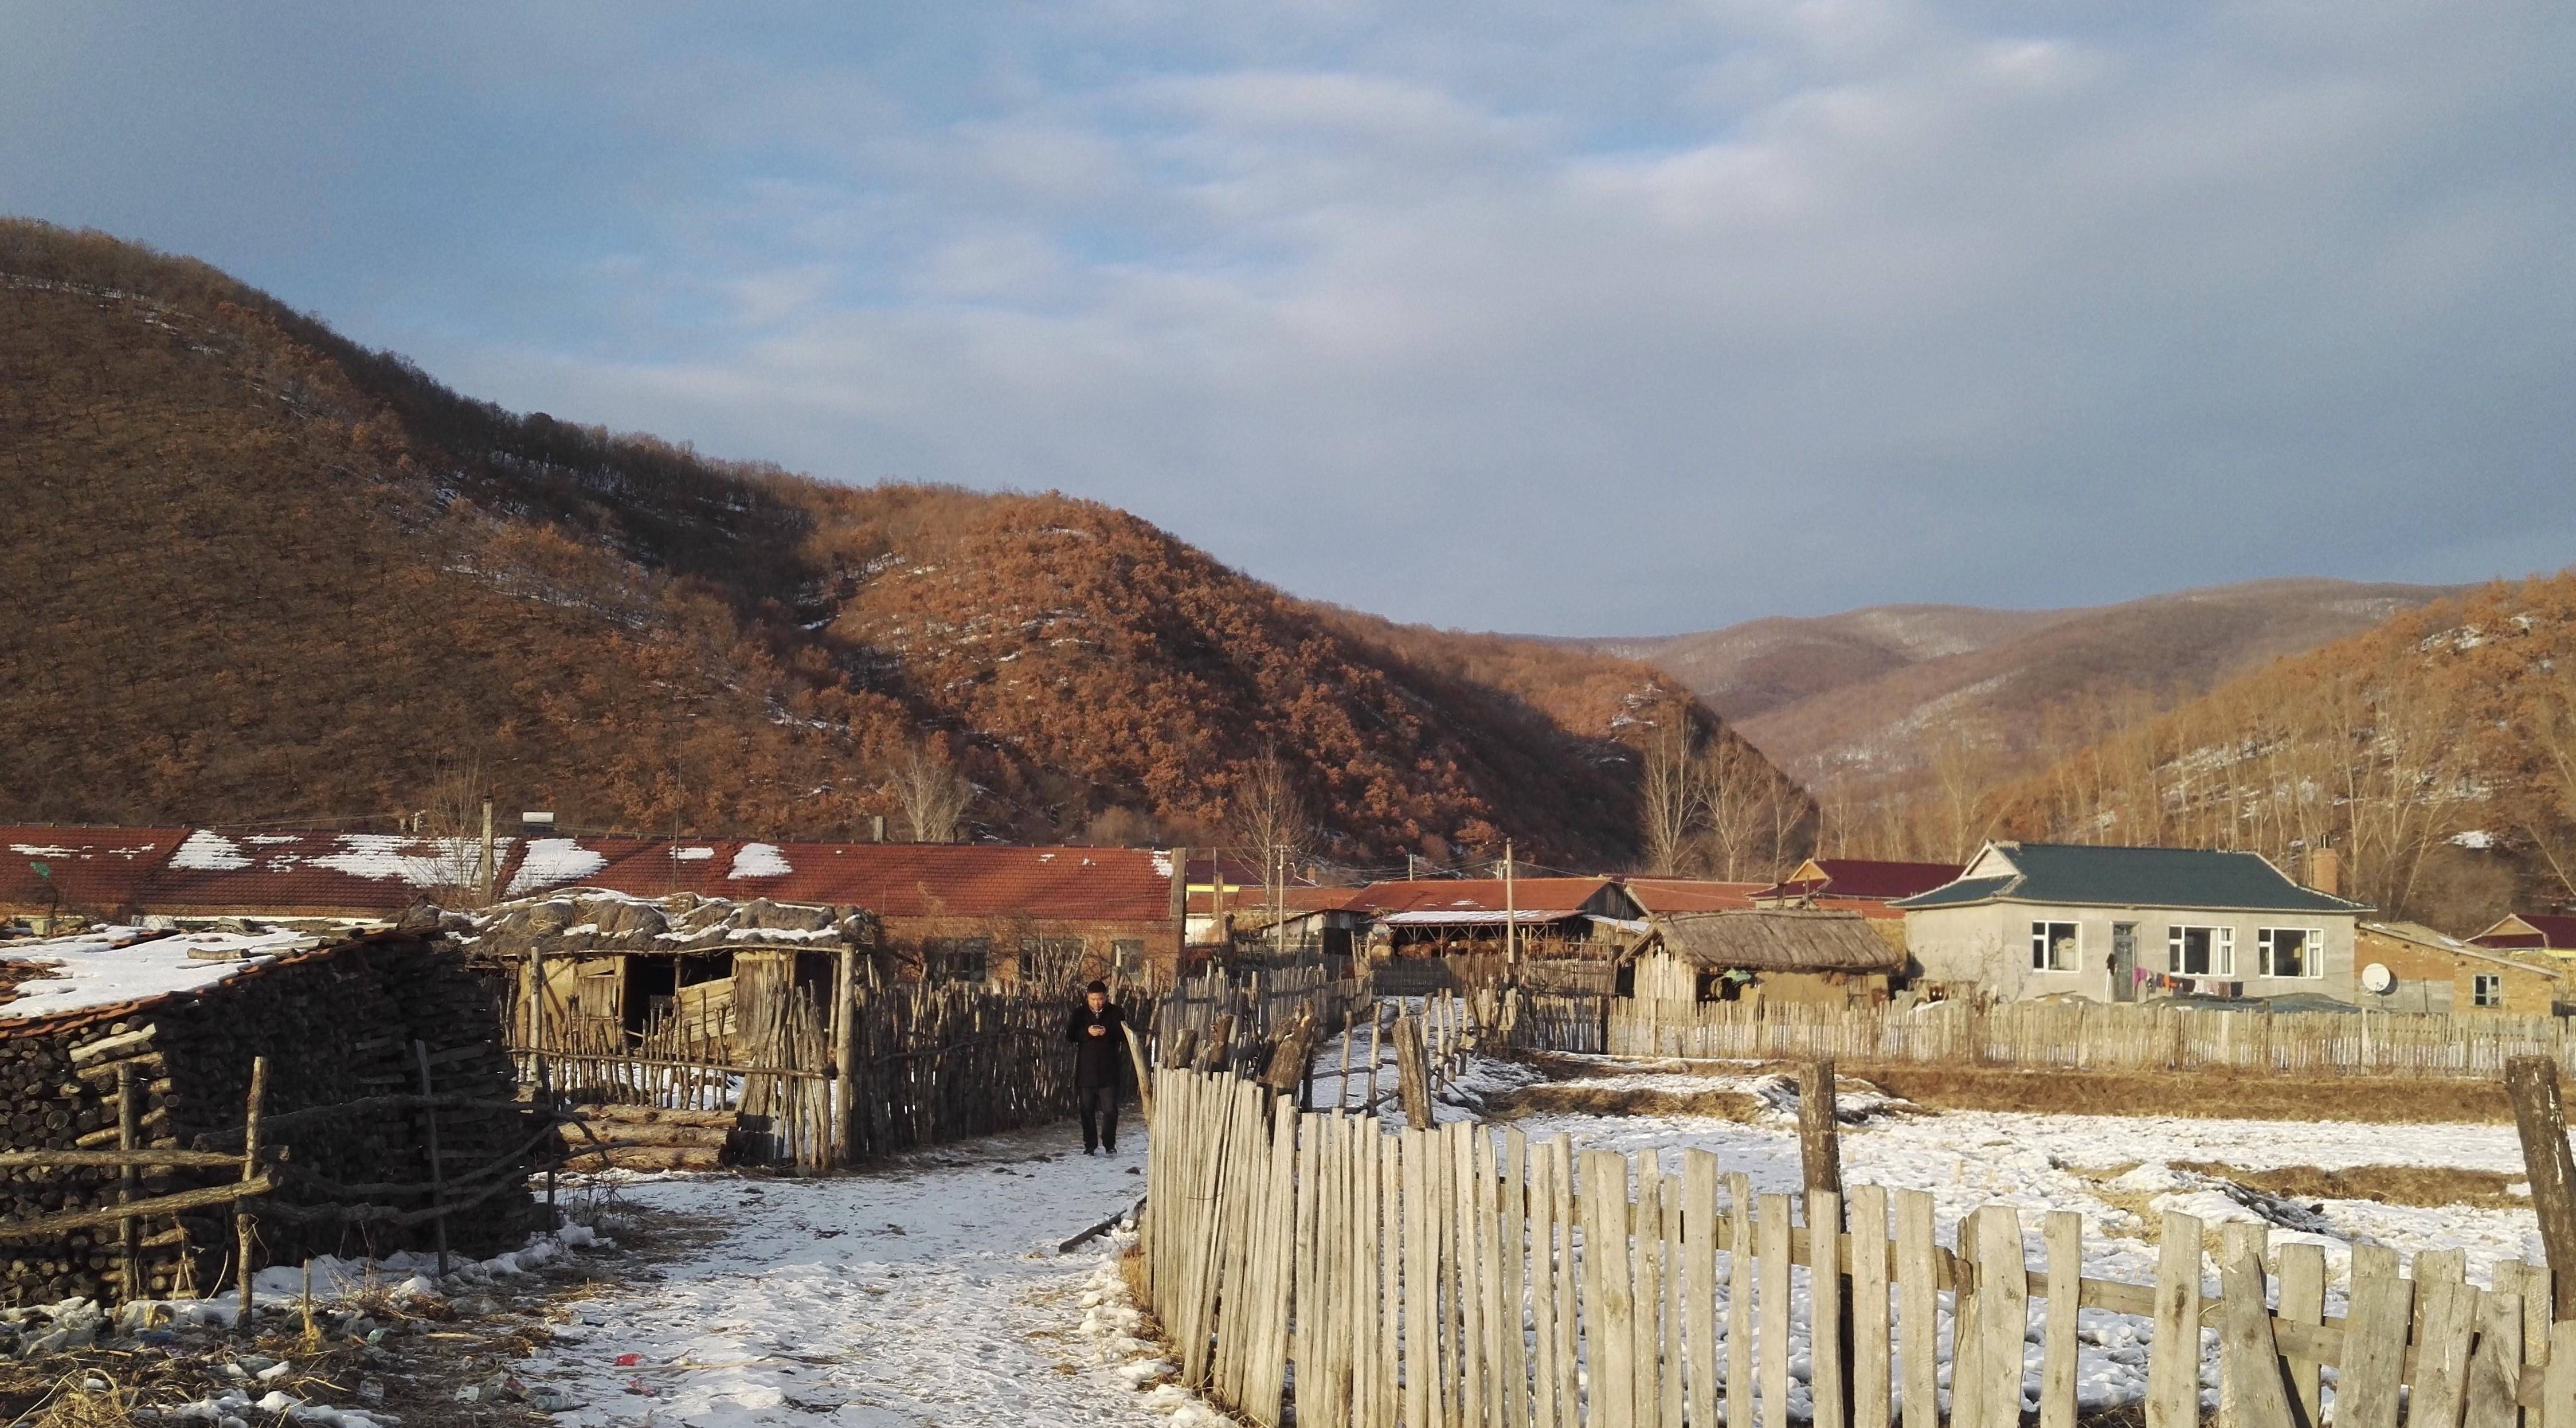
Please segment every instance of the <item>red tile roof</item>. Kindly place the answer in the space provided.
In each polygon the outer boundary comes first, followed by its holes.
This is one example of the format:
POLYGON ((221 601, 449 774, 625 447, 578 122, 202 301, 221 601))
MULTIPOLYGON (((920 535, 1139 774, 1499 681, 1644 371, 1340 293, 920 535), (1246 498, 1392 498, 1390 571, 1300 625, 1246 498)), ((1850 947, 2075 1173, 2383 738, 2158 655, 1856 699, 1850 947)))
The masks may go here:
POLYGON ((1763 891, 1763 897, 1818 896, 1847 899, 1888 900, 1915 896, 1957 880, 1964 868, 1955 864, 1833 858, 1811 860, 1825 875, 1824 880, 1787 880, 1763 891))
POLYGON ((0 906, 49 911, 58 902, 65 910, 112 915, 140 905, 146 880, 187 835, 187 829, 0 825, 0 898, 0 906), (51 877, 39 877, 31 865, 44 863, 51 877))
POLYGON ((794 902, 857 905, 885 917, 1022 916, 1045 920, 1147 923, 1169 921, 1169 859, 1151 850, 975 844, 774 843, 740 840, 685 840, 638 846, 578 882, 647 897, 681 890, 735 898, 762 897, 794 902))

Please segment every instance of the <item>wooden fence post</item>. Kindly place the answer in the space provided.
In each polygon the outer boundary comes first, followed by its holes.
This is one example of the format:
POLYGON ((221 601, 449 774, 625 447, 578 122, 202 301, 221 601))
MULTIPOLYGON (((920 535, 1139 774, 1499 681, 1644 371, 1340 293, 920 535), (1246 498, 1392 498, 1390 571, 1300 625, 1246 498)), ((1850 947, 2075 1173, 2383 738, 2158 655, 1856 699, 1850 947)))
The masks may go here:
POLYGON ((436 1110, 430 1099, 433 1094, 427 1048, 424 1041, 415 1039, 413 1043, 424 1119, 430 1175, 432 1219, 439 1274, 443 1280, 450 1270, 443 1169, 436 1110))
POLYGON ((1812 1058, 1801 1068, 1798 1123, 1804 1190, 1811 1204, 1819 1193, 1839 1198, 1843 1190, 1840 1160, 1834 1059, 1829 1055, 1812 1058))
POLYGON ((2552 1283, 2557 1320, 2576 1319, 2576 1156, 2571 1156, 2557 1065, 2549 1056, 2509 1058, 2505 1070, 2505 1087, 2514 1112, 2552 1283))
MULTIPOLYGON (((235 1224, 237 1241, 238 1329, 247 1336, 253 1331, 254 1301, 254 1277, 252 1269, 254 1221, 248 1197, 235 1201, 235 1224)), ((265 1055, 253 1059, 246 1109, 242 1178, 245 1183, 257 1178, 260 1146, 260 1128, 268 1066, 265 1055)))
POLYGON ((1429 1130, 1435 1124, 1430 1102, 1428 1054, 1419 1021, 1408 1013, 1397 1017, 1395 1033, 1399 1097, 1409 1125, 1416 1130, 1429 1130))
MULTIPOLYGON (((119 1221, 120 1248, 123 1267, 122 1299, 125 1303, 146 1297, 139 1220, 129 1216, 119 1221)), ((140 1109, 137 1103, 133 1062, 128 1061, 117 1064, 117 1085, 120 1150, 131 1152, 140 1149, 140 1109)), ((139 1186, 139 1167, 129 1163, 120 1169, 118 1204, 131 1203, 139 1186)))
POLYGON ((856 1028, 857 1013, 856 950, 845 946, 840 953, 832 1024, 834 1051, 833 1119, 836 1143, 832 1148, 832 1162, 845 1167, 856 1163, 860 1142, 855 1130, 857 1101, 856 1028))

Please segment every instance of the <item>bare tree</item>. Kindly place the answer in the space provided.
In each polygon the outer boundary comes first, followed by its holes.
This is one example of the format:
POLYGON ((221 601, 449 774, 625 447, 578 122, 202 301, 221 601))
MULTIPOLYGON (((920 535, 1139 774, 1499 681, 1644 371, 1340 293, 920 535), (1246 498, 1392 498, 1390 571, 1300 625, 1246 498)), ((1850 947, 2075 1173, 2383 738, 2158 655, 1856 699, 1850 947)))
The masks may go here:
POLYGON ((1644 752, 1640 810, 1641 842, 1649 871, 1668 876, 1678 874, 1700 817, 1700 780, 1692 758, 1688 729, 1676 721, 1662 727, 1644 752))
POLYGON ((1227 831, 1233 841, 1266 857, 1283 854, 1291 863, 1301 858, 1312 846, 1316 831, 1310 810, 1290 768, 1275 747, 1270 747, 1237 778, 1234 791, 1227 801, 1227 831))
POLYGON ((429 873, 424 890, 433 902, 448 908, 482 907, 495 869, 483 868, 481 839, 483 802, 490 791, 489 778, 479 753, 442 766, 432 782, 425 805, 412 818, 412 831, 429 839, 429 873))
POLYGON ((1765 760, 1742 741, 1720 736, 1694 761, 1710 866, 1720 879, 1735 880, 1749 867, 1770 831, 1770 814, 1766 807, 1779 778, 1765 760))
POLYGON ((886 788, 900 806, 914 842, 944 843, 957 841, 964 829, 965 816, 978 794, 974 784, 924 740, 907 744, 888 761, 886 788))
POLYGON ((2555 817, 2534 816, 2526 829, 2534 846, 2570 900, 2576 900, 2576 671, 2562 670, 2543 691, 2530 727, 2533 745, 2541 756, 2538 781, 2546 797, 2545 808, 2555 817))

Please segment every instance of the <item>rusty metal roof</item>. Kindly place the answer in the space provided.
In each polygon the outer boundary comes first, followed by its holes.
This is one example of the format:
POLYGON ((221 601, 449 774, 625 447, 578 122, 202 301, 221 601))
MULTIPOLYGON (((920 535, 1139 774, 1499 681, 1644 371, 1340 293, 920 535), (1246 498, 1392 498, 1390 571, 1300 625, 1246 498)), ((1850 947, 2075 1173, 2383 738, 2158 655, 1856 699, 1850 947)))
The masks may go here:
POLYGON ((1168 859, 1148 849, 967 844, 764 842, 754 840, 658 841, 625 849, 604 868, 577 882, 647 897, 683 891, 711 896, 859 906, 884 917, 1027 917, 1044 920, 1146 923, 1170 921, 1168 859))
POLYGON ((146 881, 189 833, 185 828, 130 828, 0 824, 0 906, 50 910, 57 902, 65 909, 112 914, 140 905, 146 881), (43 864, 50 877, 37 874, 35 864, 43 864))

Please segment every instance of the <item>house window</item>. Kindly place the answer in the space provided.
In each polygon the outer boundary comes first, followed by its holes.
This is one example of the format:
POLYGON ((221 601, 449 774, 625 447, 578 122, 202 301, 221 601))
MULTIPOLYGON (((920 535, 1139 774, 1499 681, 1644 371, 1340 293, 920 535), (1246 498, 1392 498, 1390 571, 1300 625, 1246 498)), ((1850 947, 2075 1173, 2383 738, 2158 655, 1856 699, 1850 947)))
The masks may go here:
POLYGON ((925 980, 981 983, 989 978, 990 944, 988 938, 925 939, 923 945, 925 980))
POLYGON ((1144 942, 1140 939, 1118 939, 1111 942, 1113 973, 1118 982, 1131 984, 1141 982, 1144 976, 1144 942))
POLYGON ((1023 937, 1020 942, 1020 980, 1025 984, 1048 987, 1062 986, 1075 978, 1080 971, 1084 949, 1081 938, 1023 937))
POLYGON ((2197 927, 2176 925, 2168 931, 2168 972, 2174 975, 2231 978, 2235 973, 2233 954, 2233 929, 2224 927, 2197 927))
POLYGON ((2501 1008, 2504 1002, 2503 981, 2501 974, 2476 974, 2473 978, 2472 996, 2473 1006, 2480 1008, 2501 1008))
POLYGON ((2072 972, 2078 970, 2079 932, 2078 925, 2071 922, 2032 922, 2031 927, 2031 967, 2036 972, 2072 972))
POLYGON ((2265 977, 2294 978, 2322 978, 2324 971, 2324 937, 2321 929, 2283 928, 2265 928, 2258 932, 2258 975, 2265 977))

